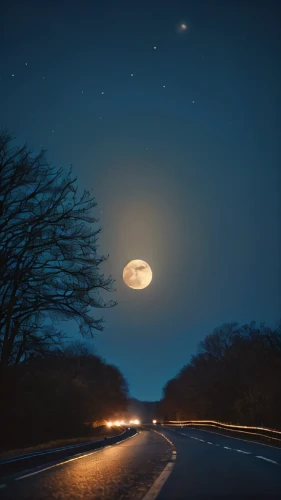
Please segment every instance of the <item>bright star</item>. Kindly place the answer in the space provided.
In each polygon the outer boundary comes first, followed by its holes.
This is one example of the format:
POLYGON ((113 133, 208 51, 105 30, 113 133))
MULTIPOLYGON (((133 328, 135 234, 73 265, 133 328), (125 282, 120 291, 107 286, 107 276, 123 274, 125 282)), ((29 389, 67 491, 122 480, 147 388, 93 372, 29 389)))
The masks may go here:
POLYGON ((188 27, 185 23, 180 23, 177 27, 177 29, 178 33, 182 33, 186 31, 188 27))

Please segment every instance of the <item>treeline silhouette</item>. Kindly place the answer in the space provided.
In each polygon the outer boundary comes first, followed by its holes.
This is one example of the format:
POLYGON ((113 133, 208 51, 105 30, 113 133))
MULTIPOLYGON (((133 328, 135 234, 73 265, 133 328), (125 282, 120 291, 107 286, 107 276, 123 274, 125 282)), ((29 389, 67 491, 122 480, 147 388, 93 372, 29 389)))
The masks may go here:
POLYGON ((118 369, 83 348, 65 348, 67 335, 57 327, 64 320, 75 320, 81 337, 92 338, 97 331, 103 330, 103 317, 96 317, 95 312, 104 308, 114 306, 116 302, 103 300, 101 293, 113 291, 113 279, 102 274, 101 267, 106 258, 98 253, 98 239, 101 229, 93 211, 97 204, 90 192, 85 190, 81 192, 70 167, 68 172, 50 165, 46 160, 46 152, 33 153, 27 146, 14 146, 14 139, 6 130, 0 133, 0 441, 0 447, 26 446, 48 439, 79 436, 89 433, 94 425, 123 411, 127 405, 128 388, 125 379, 118 369))
POLYGON ((237 424, 267 426, 281 430, 281 324, 274 329, 268 327, 264 324, 257 326, 255 322, 241 326, 235 323, 224 324, 217 328, 200 342, 197 354, 192 356, 190 362, 183 367, 175 377, 167 382, 163 390, 163 397, 158 406, 157 411, 158 419, 167 420, 185 420, 200 419, 215 420, 237 424))
POLYGON ((55 350, 32 356, 17 365, 9 366, 5 378, 5 384, 1 384, 0 389, 1 410, 0 415, 0 448, 5 449, 36 444, 47 440, 88 436, 93 434, 93 427, 104 424, 104 420, 123 417, 127 409, 128 399, 128 384, 117 367, 107 363, 97 355, 91 353, 83 346, 76 343, 63 350, 55 350))

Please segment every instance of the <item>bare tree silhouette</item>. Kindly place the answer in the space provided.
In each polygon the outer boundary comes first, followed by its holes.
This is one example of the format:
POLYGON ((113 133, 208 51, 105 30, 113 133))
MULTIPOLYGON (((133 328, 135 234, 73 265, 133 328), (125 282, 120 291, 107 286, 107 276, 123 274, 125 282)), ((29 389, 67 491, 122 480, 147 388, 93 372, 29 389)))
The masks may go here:
POLYGON ((26 145, 14 148, 12 144, 13 138, 6 132, 1 132, 0 137, 0 303, 1 310, 0 323, 0 367, 2 371, 9 364, 17 363, 30 352, 39 350, 50 344, 60 343, 65 334, 45 325, 48 317, 56 324, 61 320, 75 320, 83 337, 93 337, 95 330, 103 330, 103 318, 94 318, 92 309, 110 307, 117 303, 113 301, 105 302, 100 295, 100 291, 112 291, 113 280, 111 276, 105 277, 100 270, 100 265, 108 258, 98 254, 97 240, 101 229, 92 213, 96 203, 89 191, 84 191, 82 195, 78 195, 77 179, 73 177, 71 169, 65 174, 63 170, 50 166, 45 160, 45 151, 33 155, 26 145))

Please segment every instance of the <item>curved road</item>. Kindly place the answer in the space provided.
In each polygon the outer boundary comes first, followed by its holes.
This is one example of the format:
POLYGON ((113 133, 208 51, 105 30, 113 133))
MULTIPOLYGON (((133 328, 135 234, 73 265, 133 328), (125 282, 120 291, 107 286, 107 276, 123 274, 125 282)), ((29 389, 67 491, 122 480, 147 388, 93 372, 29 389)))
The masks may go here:
POLYGON ((171 446, 162 436, 148 430, 142 430, 118 444, 107 446, 101 450, 96 450, 79 456, 67 458, 60 462, 46 463, 40 467, 7 475, 0 479, 0 498, 18 500, 26 499, 33 500, 49 499, 64 500, 94 500, 140 500, 159 475, 167 463, 171 446))
POLYGON ((7 499, 105 500, 179 500, 211 500, 215 499, 244 500, 281 500, 281 449, 226 436, 214 432, 190 428, 169 428, 154 426, 158 433, 146 429, 118 444, 58 462, 41 465, 39 469, 21 470, 0 479, 0 498, 7 499), (159 484, 169 476, 159 494, 159 484), (172 451, 177 459, 172 460, 172 451))

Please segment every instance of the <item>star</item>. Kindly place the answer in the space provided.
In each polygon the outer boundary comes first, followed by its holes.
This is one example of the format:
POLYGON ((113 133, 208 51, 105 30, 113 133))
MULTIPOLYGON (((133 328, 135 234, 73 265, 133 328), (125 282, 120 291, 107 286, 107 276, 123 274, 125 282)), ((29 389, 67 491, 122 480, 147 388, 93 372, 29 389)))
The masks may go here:
POLYGON ((13 74, 10 76, 14 77, 16 75, 13 74))
POLYGON ((83 94, 84 92, 82 89, 81 93, 83 94))
POLYGON ((27 66, 28 63, 26 61, 25 65, 27 66))
POLYGON ((104 93, 105 92, 101 92, 102 96, 104 93))
POLYGON ((134 75, 132 72, 130 76, 133 77, 134 75))
POLYGON ((167 86, 163 85, 163 89, 164 88, 167 86))
POLYGON ((178 25, 177 30, 179 33, 182 33, 187 30, 187 25, 184 23, 182 23, 178 25))
POLYGON ((52 130, 52 133, 54 133, 54 130, 52 130))
POLYGON ((193 99, 192 103, 194 104, 195 102, 193 99))
POLYGON ((156 46, 153 47, 155 51, 157 48, 156 46))

